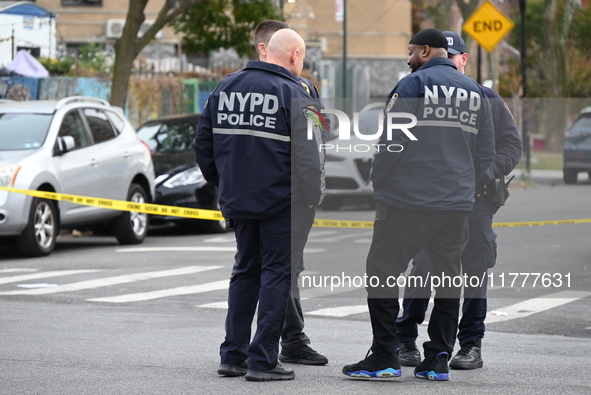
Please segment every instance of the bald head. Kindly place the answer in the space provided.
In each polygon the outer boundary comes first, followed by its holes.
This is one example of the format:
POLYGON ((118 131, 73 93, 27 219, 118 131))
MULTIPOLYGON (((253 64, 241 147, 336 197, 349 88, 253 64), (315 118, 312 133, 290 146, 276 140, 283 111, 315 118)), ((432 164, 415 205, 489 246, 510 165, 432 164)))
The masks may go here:
POLYGON ((294 74, 294 75, 299 76, 303 68, 303 61, 305 57, 305 43, 302 37, 292 29, 281 29, 274 33, 269 41, 267 49, 267 62, 276 64, 286 68, 294 74))

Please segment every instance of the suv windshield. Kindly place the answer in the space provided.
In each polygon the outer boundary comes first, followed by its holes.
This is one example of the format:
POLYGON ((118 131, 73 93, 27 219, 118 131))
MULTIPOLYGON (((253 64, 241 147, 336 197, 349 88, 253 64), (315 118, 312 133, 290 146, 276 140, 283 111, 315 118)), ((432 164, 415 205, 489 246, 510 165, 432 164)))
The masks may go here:
POLYGON ((46 138, 52 118, 51 114, 10 113, 0 113, 0 151, 5 150, 29 150, 36 149, 42 146, 46 138))

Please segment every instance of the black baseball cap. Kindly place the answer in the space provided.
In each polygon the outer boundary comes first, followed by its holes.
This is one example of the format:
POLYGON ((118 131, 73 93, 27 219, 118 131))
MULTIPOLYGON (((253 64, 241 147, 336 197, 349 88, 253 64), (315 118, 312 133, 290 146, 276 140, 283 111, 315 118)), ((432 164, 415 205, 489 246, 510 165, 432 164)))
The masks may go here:
POLYGON ((439 30, 435 28, 429 28, 419 32, 411 38, 409 44, 418 45, 425 45, 436 48, 443 48, 447 50, 448 46, 446 38, 444 34, 439 30))
POLYGON ((446 36, 448 44, 448 53, 452 55, 462 54, 466 52, 466 48, 465 41, 461 37, 461 36, 454 32, 450 31, 445 31, 442 33, 446 36))

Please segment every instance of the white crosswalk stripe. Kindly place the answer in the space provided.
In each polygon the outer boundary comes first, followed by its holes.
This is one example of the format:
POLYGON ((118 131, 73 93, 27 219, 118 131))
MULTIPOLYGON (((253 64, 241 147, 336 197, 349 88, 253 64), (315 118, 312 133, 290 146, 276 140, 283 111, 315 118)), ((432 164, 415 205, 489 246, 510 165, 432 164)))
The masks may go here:
POLYGON ((555 293, 536 298, 529 299, 488 313, 484 323, 488 324, 512 320, 527 317, 533 314, 547 310, 591 296, 591 292, 567 290, 555 293))
POLYGON ((155 291, 149 292, 120 295, 113 297, 107 297, 87 299, 87 301, 101 302, 118 303, 136 302, 150 300, 167 297, 174 296, 195 294, 220 290, 228 289, 229 280, 222 280, 198 285, 180 287, 155 291))
POLYGON ((48 273, 41 272, 41 273, 28 274, 8 277, 4 277, 0 278, 0 284, 4 284, 18 282, 28 281, 37 279, 48 278, 78 274, 97 272, 101 270, 63 270, 61 271, 56 271, 48 273))
MULTIPOLYGON (((207 266, 190 266, 158 271, 145 272, 81 281, 67 284, 38 288, 0 292, 0 295, 43 295, 84 290, 153 279, 191 274, 207 271, 226 269, 222 266, 211 265, 207 266)), ((521 301, 505 307, 501 307, 489 312, 485 322, 489 324, 523 318, 591 296, 591 292, 567 290, 521 301)), ((224 270, 224 279, 205 283, 150 291, 86 299, 86 301, 108 303, 131 303, 177 296, 188 295, 227 290, 230 282, 224 270)), ((71 270, 39 271, 35 269, 23 268, 1 269, 0 274, 17 274, 4 277, 0 277, 0 284, 16 283, 42 279, 74 275, 88 275, 102 272, 102 270, 71 270)), ((320 308, 305 312, 305 315, 323 317, 347 317, 368 312, 367 303, 358 303, 339 306, 320 308)), ((304 307, 311 299, 317 306, 319 298, 326 297, 333 303, 335 295, 357 292, 360 288, 351 288, 343 287, 331 290, 328 286, 315 288, 302 288, 301 293, 304 307)), ((207 303, 194 306, 200 308, 227 309, 227 301, 207 303)), ((355 297, 355 302, 359 302, 359 297, 355 297)))
POLYGON ((197 273, 209 270, 219 269, 222 266, 191 266, 167 270, 132 274, 84 281, 48 288, 33 289, 18 291, 14 291, 0 292, 0 295, 37 295, 50 294, 62 292, 68 292, 102 287, 144 280, 197 273))

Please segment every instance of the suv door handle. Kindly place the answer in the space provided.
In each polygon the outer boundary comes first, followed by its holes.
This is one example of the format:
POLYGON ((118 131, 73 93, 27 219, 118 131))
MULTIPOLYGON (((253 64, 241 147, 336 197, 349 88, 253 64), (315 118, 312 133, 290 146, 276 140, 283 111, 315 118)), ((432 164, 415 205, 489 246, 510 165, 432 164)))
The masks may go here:
POLYGON ((93 167, 97 167, 99 163, 98 162, 95 158, 92 158, 90 161, 90 166, 93 167))
POLYGON ((129 159, 130 157, 130 155, 128 151, 124 151, 123 155, 124 159, 129 159))

